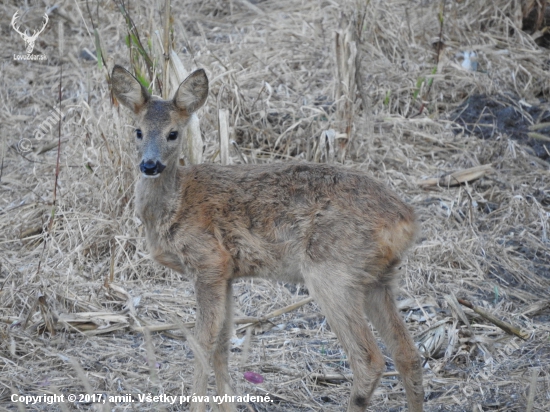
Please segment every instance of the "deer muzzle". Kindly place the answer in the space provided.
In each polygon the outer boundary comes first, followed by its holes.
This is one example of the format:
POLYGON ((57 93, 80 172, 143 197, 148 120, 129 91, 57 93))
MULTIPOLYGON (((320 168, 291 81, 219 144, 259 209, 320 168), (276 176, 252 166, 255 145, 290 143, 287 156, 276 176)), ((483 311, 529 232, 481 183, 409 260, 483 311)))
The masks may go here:
POLYGON ((166 166, 159 161, 147 160, 148 161, 143 160, 140 164, 140 170, 144 176, 149 177, 158 177, 163 170, 164 170, 166 166))

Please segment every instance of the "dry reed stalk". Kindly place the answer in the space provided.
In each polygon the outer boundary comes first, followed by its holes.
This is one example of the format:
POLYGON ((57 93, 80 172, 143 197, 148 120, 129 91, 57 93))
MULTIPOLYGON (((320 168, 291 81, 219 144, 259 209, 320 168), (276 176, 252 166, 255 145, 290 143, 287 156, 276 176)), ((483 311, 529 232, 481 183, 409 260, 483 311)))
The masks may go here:
POLYGON ((536 394, 537 378, 539 373, 538 369, 534 368, 531 371, 531 376, 528 395, 526 408, 526 412, 532 412, 534 406, 535 392, 536 394))
POLYGON ((166 100, 170 98, 170 94, 168 88, 169 80, 170 57, 171 53, 170 30, 170 12, 171 4, 170 0, 165 0, 164 12, 163 19, 163 53, 163 84, 164 88, 162 97, 166 100))
POLYGON ((218 111, 218 123, 219 143, 220 164, 225 165, 230 164, 229 149, 229 114, 226 109, 222 109, 218 111))
MULTIPOLYGON (((196 114, 193 114, 190 118, 187 131, 185 155, 190 164, 198 164, 202 163, 203 155, 203 145, 204 145, 201 133, 199 120, 196 114)), ((178 55, 172 50, 170 60, 172 71, 175 75, 171 77, 171 82, 174 92, 181 83, 187 77, 188 73, 178 55)))
MULTIPOLYGON (((337 109, 340 122, 343 126, 343 131, 345 134, 345 139, 340 140, 340 150, 339 161, 343 163, 346 156, 346 149, 353 137, 353 121, 355 114, 355 97, 357 93, 356 76, 360 60, 358 52, 353 22, 349 22, 344 29, 335 32, 334 38, 337 74, 336 78, 337 82, 335 94, 335 99, 338 103, 337 109)), ((343 19, 344 23, 347 20, 343 19)))

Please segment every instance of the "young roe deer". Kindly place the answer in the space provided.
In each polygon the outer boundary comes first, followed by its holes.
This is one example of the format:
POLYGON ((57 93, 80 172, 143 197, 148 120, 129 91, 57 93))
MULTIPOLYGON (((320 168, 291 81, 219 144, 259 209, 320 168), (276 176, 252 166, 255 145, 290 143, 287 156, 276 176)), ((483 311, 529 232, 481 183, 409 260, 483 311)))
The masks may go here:
MULTIPOLYGON (((136 138, 141 176, 136 187, 136 211, 144 224, 149 251, 156 261, 176 271, 194 276, 197 311, 195 335, 214 370, 218 395, 230 393, 228 366, 229 341, 232 325, 232 280, 243 277, 256 276, 287 282, 303 282, 319 304, 349 357, 354 376, 348 412, 364 412, 385 368, 384 359, 367 322, 367 316, 382 336, 394 360, 406 390, 409 412, 423 411, 423 394, 421 359, 396 307, 393 289, 397 268, 406 250, 414 242, 417 226, 413 210, 382 184, 360 172, 325 164, 291 163, 222 166, 213 164, 204 164, 181 167, 179 161, 185 129, 190 116, 204 104, 208 93, 208 80, 204 70, 196 70, 181 84, 172 100, 163 100, 152 95, 125 69, 115 65, 112 74, 112 90, 119 102, 134 112, 137 121, 136 138)), ((196 359, 192 392, 198 395, 206 395, 209 371, 196 359)), ((206 405, 202 403, 192 403, 191 411, 205 411, 206 405)), ((235 411, 235 404, 222 404, 222 411, 235 411)))

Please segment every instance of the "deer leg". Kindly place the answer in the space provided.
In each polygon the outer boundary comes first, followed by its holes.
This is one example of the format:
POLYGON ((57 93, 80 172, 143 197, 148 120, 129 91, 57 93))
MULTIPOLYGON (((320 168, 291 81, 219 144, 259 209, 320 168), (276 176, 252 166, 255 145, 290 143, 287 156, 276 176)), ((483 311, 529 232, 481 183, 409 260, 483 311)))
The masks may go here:
MULTIPOLYGON (((231 386, 230 376, 228 370, 228 359, 232 329, 233 309, 232 289, 231 282, 228 282, 227 287, 225 303, 225 316, 221 330, 218 336, 217 342, 213 357, 213 365, 218 395, 222 397, 226 394, 231 396, 233 393, 231 386)), ((224 411, 230 411, 234 410, 234 405, 223 404, 219 407, 224 411)))
MULTIPOLYGON (((225 279, 222 274, 202 273, 198 277, 195 287, 195 291, 197 303, 197 319, 195 329, 195 337, 206 357, 207 364, 210 365, 216 357, 217 348, 220 336, 226 322, 226 313, 227 301, 231 299, 228 293, 230 289, 229 281, 225 279)), ((205 396, 207 392, 207 387, 209 375, 209 368, 200 361, 196 355, 193 385, 193 393, 199 396, 205 396)), ((202 412, 206 410, 206 402, 196 402, 190 404, 192 412, 202 412)), ((221 371, 222 375, 228 375, 227 372, 221 371)))
POLYGON ((364 295, 360 287, 354 287, 343 280, 350 278, 349 274, 342 271, 331 272, 330 279, 326 275, 326 269, 308 269, 304 275, 306 285, 327 318, 331 328, 336 334, 341 344, 348 356, 353 373, 353 384, 347 412, 365 412, 374 391, 378 385, 385 366, 384 358, 377 345, 375 337, 371 331, 364 313, 363 306, 364 295), (342 282, 334 282, 338 277, 342 282))
POLYGON ((367 315, 380 334, 390 352, 405 387, 409 412, 422 412, 424 395, 422 383, 422 360, 407 329, 406 324, 399 313, 395 303, 394 294, 390 285, 378 285, 367 290, 364 302, 367 315))

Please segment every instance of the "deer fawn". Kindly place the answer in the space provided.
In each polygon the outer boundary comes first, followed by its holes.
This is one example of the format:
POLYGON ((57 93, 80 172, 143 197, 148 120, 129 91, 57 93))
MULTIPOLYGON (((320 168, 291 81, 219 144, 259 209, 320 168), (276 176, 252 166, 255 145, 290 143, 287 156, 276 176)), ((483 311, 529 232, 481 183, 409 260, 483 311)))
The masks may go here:
MULTIPOLYGON (((135 132, 141 175, 136 187, 136 211, 144 224, 149 251, 156 261, 174 270, 194 275, 197 310, 195 336, 213 367, 219 396, 230 392, 228 365, 229 340, 232 326, 232 280, 243 277, 256 276, 289 282, 303 282, 317 301, 348 355, 354 375, 348 412, 365 411, 385 367, 384 359, 367 322, 367 316, 384 339, 404 383, 410 412, 423 411, 423 395, 421 359, 395 304, 393 287, 397 267, 407 248, 413 243, 417 229, 414 211, 382 184, 359 172, 325 164, 291 163, 221 166, 212 163, 182 167, 178 165, 185 129, 190 116, 204 104, 209 90, 207 77, 203 69, 195 71, 182 82, 172 100, 163 100, 152 95, 125 69, 115 65, 112 74, 112 91, 119 102, 134 112, 138 125, 135 132)), ((198 395, 206 395, 209 371, 196 359, 192 392, 198 395)), ((205 411, 206 404, 192 402, 191 411, 205 411)), ((235 404, 221 404, 222 411, 235 411, 235 404)))

